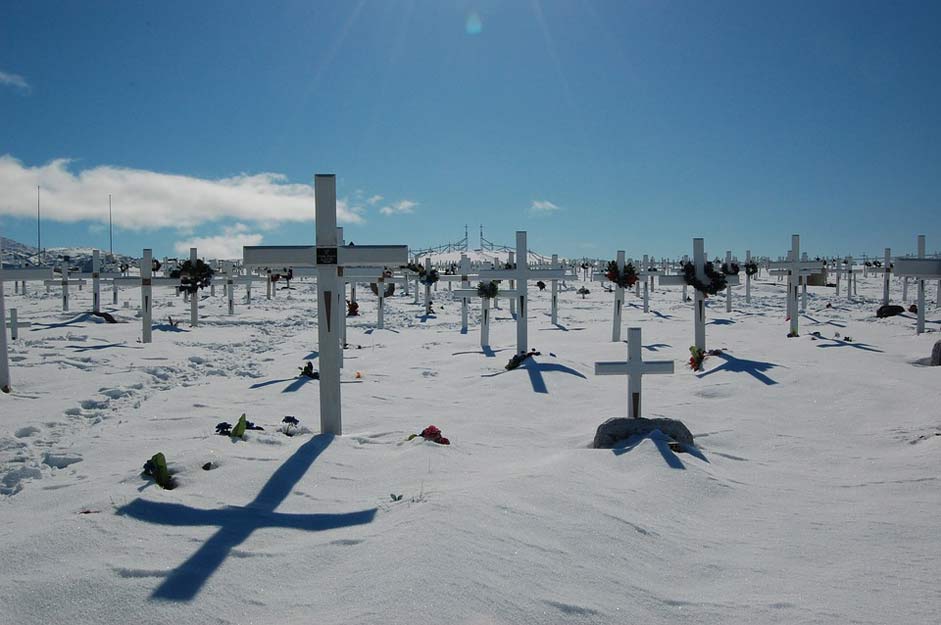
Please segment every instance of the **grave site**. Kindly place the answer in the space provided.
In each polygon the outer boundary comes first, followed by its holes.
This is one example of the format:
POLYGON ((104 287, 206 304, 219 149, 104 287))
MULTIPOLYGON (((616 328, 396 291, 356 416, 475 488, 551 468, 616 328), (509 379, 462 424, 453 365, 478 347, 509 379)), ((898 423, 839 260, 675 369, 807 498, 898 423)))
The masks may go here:
POLYGON ((0 11, 0 625, 941 625, 941 6, 941 0, 655 0, 307 0, 160 2, 5 1, 0 11))
POLYGON ((937 411, 941 316, 935 289, 941 260, 925 257, 925 245, 873 272, 800 257, 798 234, 779 260, 709 262, 703 238, 693 238, 692 260, 632 261, 621 249, 607 258, 528 263, 527 232, 517 231, 514 262, 443 258, 411 262, 408 245, 348 245, 336 223, 336 178, 316 176, 316 245, 246 247, 241 259, 203 261, 196 248, 174 273, 147 251, 111 279, 120 286, 117 303, 104 303, 95 288, 51 276, 54 268, 4 267, 2 367, 0 479, 4 520, 0 618, 3 622, 174 623, 308 622, 410 623, 633 622, 927 623, 937 616, 940 425, 937 411), (912 299, 919 312, 876 316, 885 301, 902 302, 903 275, 913 279, 912 299), (844 295, 806 279, 828 266, 844 270, 844 295), (247 295, 255 279, 267 282, 267 294, 247 295), (403 292, 414 272, 421 299, 403 292), (294 276, 289 286, 270 280, 272 271, 294 276))

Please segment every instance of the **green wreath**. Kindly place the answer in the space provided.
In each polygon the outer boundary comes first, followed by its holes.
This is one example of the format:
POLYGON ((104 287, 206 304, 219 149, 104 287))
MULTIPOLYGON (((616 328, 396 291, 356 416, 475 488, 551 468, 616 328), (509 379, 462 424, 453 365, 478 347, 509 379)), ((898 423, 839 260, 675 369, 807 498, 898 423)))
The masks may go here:
POLYGON ((713 263, 707 261, 704 267, 706 276, 709 282, 700 281, 696 275, 695 267, 692 262, 688 262, 683 266, 684 278, 686 284, 693 287, 697 290, 706 295, 714 295, 726 288, 727 282, 725 274, 716 271, 713 263))
POLYGON ((619 287, 624 288, 630 288, 637 282, 638 278, 635 268, 632 263, 627 263, 624 268, 623 273, 620 269, 616 261, 613 260, 608 262, 605 275, 608 280, 614 283, 619 287))
POLYGON ((747 276, 753 276, 757 274, 759 270, 757 263, 753 262, 746 262, 744 268, 747 276))
POLYGON ((210 285, 215 271, 201 259, 197 259, 195 265, 189 260, 185 261, 178 270, 174 270, 171 274, 172 277, 180 279, 179 291, 194 294, 200 289, 202 289, 210 285))
POLYGON ((477 293, 479 297, 493 299, 497 297, 498 291, 498 285, 497 281, 492 281, 488 282, 479 282, 477 289, 477 293))
POLYGON ((424 285, 429 286, 434 285, 439 279, 439 274, 436 269, 432 269, 427 272, 422 272, 419 277, 419 281, 424 285))
POLYGON ((721 272, 726 275, 738 275, 740 272, 740 268, 738 264, 734 262, 729 263, 723 263, 721 267, 721 272))

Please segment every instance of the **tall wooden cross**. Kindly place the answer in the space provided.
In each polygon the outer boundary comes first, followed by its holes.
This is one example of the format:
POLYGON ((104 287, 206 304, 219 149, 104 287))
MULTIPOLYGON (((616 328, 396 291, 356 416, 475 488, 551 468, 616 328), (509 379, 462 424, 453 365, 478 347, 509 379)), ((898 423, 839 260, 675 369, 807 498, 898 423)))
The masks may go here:
POLYGON ((528 327, 527 282, 543 279, 559 279, 564 277, 564 270, 558 268, 544 269, 531 269, 528 264, 527 233, 523 231, 516 231, 516 255, 517 263, 515 268, 507 270, 481 270, 479 274, 481 280, 513 280, 517 283, 514 290, 516 295, 515 299, 517 311, 517 353, 523 353, 528 351, 528 327))
POLYGON ((340 371, 342 321, 345 317, 345 288, 342 278, 346 267, 392 267, 405 264, 408 259, 408 247, 404 245, 339 245, 336 208, 336 179, 334 174, 317 174, 315 178, 316 246, 257 246, 244 248, 244 266, 261 265, 294 267, 313 266, 317 269, 318 309, 318 342, 320 366, 320 412, 322 433, 342 435, 340 371))
POLYGON ((917 289, 917 310, 916 333, 921 335, 925 330, 925 280, 941 279, 941 259, 936 258, 932 259, 926 258, 926 240, 925 235, 917 235, 917 258, 896 258, 894 264, 894 271, 896 275, 915 278, 917 289))
MULTIPOLYGON (((441 275, 438 279, 449 283, 457 282, 461 282, 461 289, 469 289, 471 280, 476 278, 476 274, 472 274, 470 260, 467 255, 462 253, 460 259, 457 269, 458 273, 449 275, 441 275)), ((466 332, 468 325, 468 312, 469 296, 465 295, 460 297, 461 301, 461 326, 462 332, 466 332)))
MULTIPOLYGON (((612 320, 612 325, 611 342, 617 342, 621 340, 621 331, 625 289, 620 284, 615 284, 612 320)), ((627 264, 633 264, 632 260, 625 260, 625 250, 618 250, 616 254, 616 265, 620 273, 624 274, 627 264)), ((609 281, 606 272, 599 272, 592 277, 592 281, 604 282, 609 281)))
POLYGON ((642 361, 642 347, 641 328, 631 326, 628 330, 627 351, 627 362, 595 362, 595 375, 626 375, 628 380, 628 418, 638 418, 642 416, 641 392, 642 375, 647 374, 674 374, 674 361, 642 361))
POLYGON ((822 270, 822 261, 813 261, 801 260, 800 247, 800 238, 798 234, 793 234, 791 248, 786 261, 776 261, 770 263, 772 275, 786 275, 788 287, 787 306, 787 314, 790 321, 790 336, 797 336, 799 328, 799 317, 798 304, 800 283, 802 279, 806 282, 807 276, 818 273, 822 270))
MULTIPOLYGON (((698 350, 705 351, 705 294, 698 289, 694 289, 694 345, 698 350)), ((705 282, 708 278, 705 273, 705 263, 704 240, 700 238, 693 238, 693 263, 695 274, 698 280, 705 282)), ((660 276, 660 285, 686 285, 684 274, 683 275, 660 276)), ((739 284, 738 276, 726 276, 728 287, 739 284)))
POLYGON ((152 290, 154 286, 164 286, 178 288, 180 284, 179 278, 159 277, 153 277, 153 255, 151 249, 144 249, 140 267, 140 277, 126 276, 114 278, 114 284, 127 284, 141 287, 141 303, 142 343, 152 343, 152 290))
MULTIPOLYGON (((92 251, 92 265, 90 273, 79 273, 74 275, 75 278, 91 278, 93 287, 93 304, 92 308, 93 312, 97 313, 101 311, 100 288, 101 279, 112 280, 117 277, 121 277, 121 274, 117 272, 101 272, 101 265, 100 252, 97 248, 92 251)), ((117 289, 112 289, 116 298, 117 289)), ((116 304, 116 299, 112 300, 116 304)))
POLYGON ((490 303, 492 298, 495 301, 500 298, 513 300, 518 296, 518 292, 513 290, 502 288, 498 285, 497 295, 496 298, 481 296, 476 287, 457 289, 453 291, 454 296, 463 298, 480 297, 481 301, 480 334, 480 342, 481 348, 485 349, 489 347, 490 325, 490 303))
POLYGON ((62 305, 63 312, 69 311, 70 307, 70 297, 69 286, 73 284, 79 286, 85 285, 87 281, 80 279, 71 279, 68 267, 68 262, 61 267, 61 277, 43 281, 47 287, 61 285, 62 305))
POLYGON ((747 268, 752 261, 751 252, 750 250, 746 250, 745 259, 746 270, 745 271, 745 300, 746 304, 751 304, 751 275, 748 274, 747 268))
POLYGON ((648 255, 644 255, 641 266, 637 270, 638 281, 643 281, 642 293, 643 305, 643 313, 649 313, 649 303, 650 287, 649 283, 652 278, 659 275, 658 272, 651 270, 650 264, 651 260, 648 255))
MULTIPOLYGON (((26 281, 52 279, 52 271, 50 267, 22 268, 4 268, 0 260, 0 391, 8 394, 11 390, 11 378, 9 364, 8 346, 5 320, 6 316, 5 308, 4 283, 8 281, 13 282, 22 281, 25 286, 26 281)), ((2 258, 2 247, 0 247, 0 258, 2 258)))
POLYGON ((11 308, 9 322, 6 323, 6 327, 10 328, 11 334, 10 338, 14 341, 18 339, 20 328, 26 328, 32 325, 30 322, 22 322, 18 321, 17 308, 11 308))
POLYGON ((892 270, 891 267, 891 249, 887 247, 884 250, 883 275, 883 295, 882 302, 884 306, 889 304, 890 279, 892 270))

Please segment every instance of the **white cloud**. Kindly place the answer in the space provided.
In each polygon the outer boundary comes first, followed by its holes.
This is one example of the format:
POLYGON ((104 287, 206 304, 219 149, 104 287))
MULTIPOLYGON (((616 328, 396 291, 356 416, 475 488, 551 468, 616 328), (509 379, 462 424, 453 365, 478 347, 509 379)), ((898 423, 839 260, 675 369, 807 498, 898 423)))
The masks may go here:
POLYGON ((229 260, 242 258, 244 246, 260 245, 263 239, 262 234, 252 233, 247 225, 237 222, 234 226, 224 228, 220 235, 193 238, 186 240, 178 241, 175 245, 175 251, 183 258, 188 258, 190 248, 196 247, 200 257, 229 260))
POLYGON ((11 86, 22 91, 27 93, 31 91, 31 88, 27 81, 21 76, 17 74, 9 73, 0 70, 0 85, 11 86))
MULTIPOLYGON (((244 174, 216 180, 103 165, 74 172, 69 169, 70 159, 57 159, 41 166, 27 167, 9 154, 0 157, 0 188, 5 193, 0 208, 0 215, 31 218, 35 216, 37 185, 41 186, 42 218, 69 223, 87 220, 108 223, 108 193, 113 195, 114 226, 134 230, 161 228, 191 229, 202 224, 222 219, 233 219, 257 224, 257 228, 268 228, 278 222, 313 222, 315 214, 313 184, 288 183, 284 175, 274 173, 244 174)), ((362 207, 352 206, 344 199, 337 199, 337 218, 340 223, 362 223, 362 207)))
POLYGON ((383 200, 385 198, 381 195, 374 195, 369 198, 368 197, 367 203, 372 206, 383 200))
POLYGON ((401 200, 390 205, 387 205, 380 208, 380 213, 384 215, 390 215, 409 214, 414 212, 414 209, 419 203, 409 200, 401 200))
POLYGON ((534 200, 532 203, 528 211, 530 215, 549 215, 560 210, 562 208, 547 200, 534 200))

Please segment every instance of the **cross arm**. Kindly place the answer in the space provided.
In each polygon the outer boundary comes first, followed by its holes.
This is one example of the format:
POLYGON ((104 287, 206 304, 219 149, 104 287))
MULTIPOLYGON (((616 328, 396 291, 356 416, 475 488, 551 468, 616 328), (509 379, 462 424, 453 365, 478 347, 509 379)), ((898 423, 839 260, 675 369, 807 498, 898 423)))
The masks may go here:
POLYGON ((941 279, 941 259, 895 258, 893 272, 897 275, 902 276, 913 277, 921 279, 941 279))

